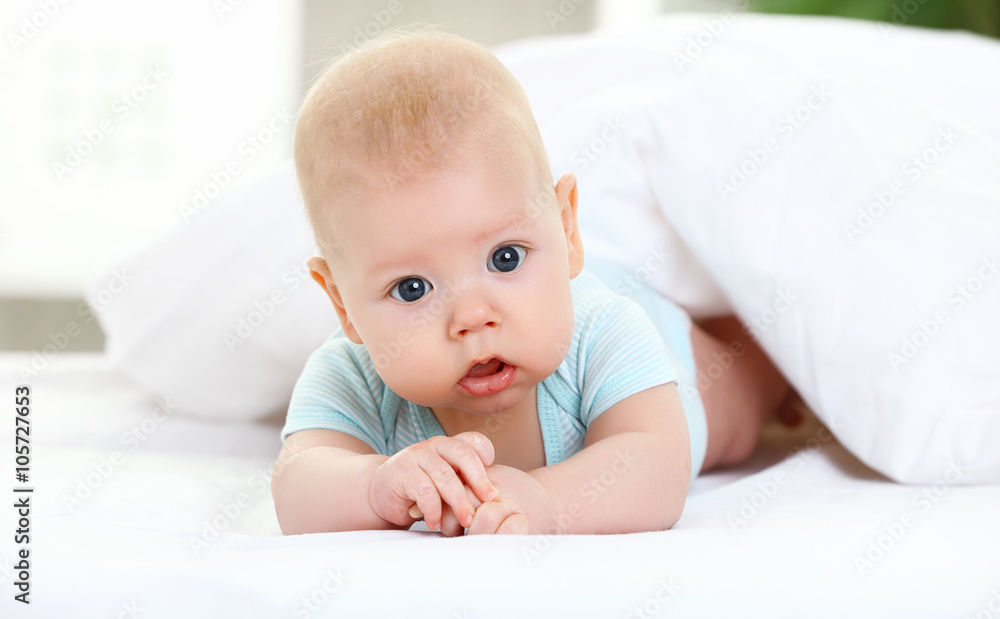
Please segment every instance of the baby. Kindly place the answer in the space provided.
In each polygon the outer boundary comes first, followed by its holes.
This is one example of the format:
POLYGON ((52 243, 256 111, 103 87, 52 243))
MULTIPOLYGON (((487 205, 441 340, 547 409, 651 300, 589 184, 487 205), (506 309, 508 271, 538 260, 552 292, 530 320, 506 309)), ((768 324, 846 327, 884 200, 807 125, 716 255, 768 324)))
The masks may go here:
POLYGON ((329 297, 342 327, 310 357, 293 392, 271 487, 283 533, 405 528, 422 518, 428 528, 449 535, 488 533, 613 533, 669 529, 680 518, 691 481, 699 472, 745 459, 756 444, 761 424, 788 394, 788 385, 732 317, 695 326, 681 310, 647 290, 625 299, 610 290, 626 274, 610 265, 585 263, 577 215, 578 190, 574 176, 566 173, 554 184, 544 147, 523 89, 488 49, 455 36, 427 31, 393 31, 342 56, 324 70, 304 100, 296 126, 294 156, 305 205, 322 256, 308 261, 312 276, 329 297))

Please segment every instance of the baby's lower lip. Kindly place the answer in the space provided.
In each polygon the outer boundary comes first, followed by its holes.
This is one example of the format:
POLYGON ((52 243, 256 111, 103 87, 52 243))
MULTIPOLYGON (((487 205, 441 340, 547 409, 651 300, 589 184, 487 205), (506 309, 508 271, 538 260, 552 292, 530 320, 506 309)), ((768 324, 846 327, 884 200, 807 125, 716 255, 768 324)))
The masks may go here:
POLYGON ((489 395, 501 392, 508 388, 515 380, 517 369, 514 365, 504 364, 503 368, 494 374, 481 377, 464 376, 458 383, 465 391, 474 396, 482 396, 489 395))

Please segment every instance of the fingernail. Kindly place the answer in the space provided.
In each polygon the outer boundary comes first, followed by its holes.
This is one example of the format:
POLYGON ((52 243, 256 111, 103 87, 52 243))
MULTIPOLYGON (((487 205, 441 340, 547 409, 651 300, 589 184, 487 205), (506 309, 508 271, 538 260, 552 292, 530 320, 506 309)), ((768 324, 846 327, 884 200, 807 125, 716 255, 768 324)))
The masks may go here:
POLYGON ((465 520, 465 527, 470 527, 472 523, 473 519, 473 514, 468 514, 465 520))
POLYGON ((499 492, 495 489, 491 489, 493 490, 490 490, 487 496, 487 500, 492 501, 496 500, 499 496, 499 492))

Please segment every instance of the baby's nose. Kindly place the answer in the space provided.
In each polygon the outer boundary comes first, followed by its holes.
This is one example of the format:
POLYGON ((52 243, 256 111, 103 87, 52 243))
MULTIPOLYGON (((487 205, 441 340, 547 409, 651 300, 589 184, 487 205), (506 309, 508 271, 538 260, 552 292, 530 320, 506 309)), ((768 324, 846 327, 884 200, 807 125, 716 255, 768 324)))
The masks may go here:
POLYGON ((467 335, 490 328, 498 328, 501 324, 501 317, 485 295, 476 292, 459 295, 453 306, 453 314, 449 330, 450 338, 455 339, 461 339, 467 335))

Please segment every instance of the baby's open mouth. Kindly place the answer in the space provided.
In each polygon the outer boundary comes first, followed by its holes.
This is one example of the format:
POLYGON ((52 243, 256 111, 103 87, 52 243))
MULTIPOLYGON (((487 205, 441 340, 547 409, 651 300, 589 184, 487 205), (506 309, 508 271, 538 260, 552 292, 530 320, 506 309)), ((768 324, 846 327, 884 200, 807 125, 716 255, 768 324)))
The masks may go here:
POLYGON ((478 378, 495 374, 503 370, 505 366, 505 363, 495 357, 484 363, 477 363, 471 368, 467 374, 468 377, 478 378))
POLYGON ((517 371, 516 367, 494 357, 485 362, 474 364, 467 373, 458 383, 468 394, 475 396, 491 395, 505 390, 514 382, 517 371))

